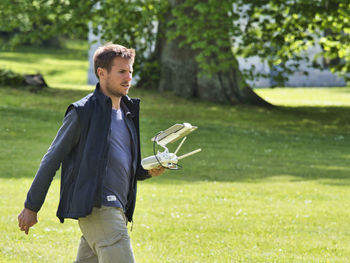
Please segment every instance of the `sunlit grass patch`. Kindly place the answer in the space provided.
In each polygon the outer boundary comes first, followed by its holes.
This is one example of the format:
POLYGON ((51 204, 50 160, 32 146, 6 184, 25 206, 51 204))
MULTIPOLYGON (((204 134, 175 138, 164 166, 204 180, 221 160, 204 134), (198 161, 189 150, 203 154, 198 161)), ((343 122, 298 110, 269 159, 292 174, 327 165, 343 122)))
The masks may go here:
POLYGON ((331 88, 284 88, 262 89, 254 89, 257 93, 273 104, 283 106, 293 106, 297 107, 304 106, 318 106, 322 107, 327 106, 350 106, 350 87, 333 87, 331 88))

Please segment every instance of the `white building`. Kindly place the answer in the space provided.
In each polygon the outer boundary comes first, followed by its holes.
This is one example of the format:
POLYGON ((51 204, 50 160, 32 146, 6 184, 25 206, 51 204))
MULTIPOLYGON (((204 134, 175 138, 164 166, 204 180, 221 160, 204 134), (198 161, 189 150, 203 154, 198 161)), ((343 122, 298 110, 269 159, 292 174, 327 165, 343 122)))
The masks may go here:
MULTIPOLYGON (((309 67, 306 61, 300 63, 300 70, 289 76, 289 80, 285 84, 285 86, 294 87, 324 87, 341 86, 345 86, 346 84, 344 79, 339 77, 335 74, 331 72, 327 69, 322 70, 309 67), (302 71, 307 71, 309 75, 304 75, 302 71)), ((271 71, 267 63, 262 63, 258 57, 255 57, 247 59, 238 58, 239 64, 241 69, 249 69, 253 65, 255 66, 257 71, 263 73, 267 74, 271 74, 271 71)), ((250 82, 252 87, 268 87, 272 85, 272 80, 269 78, 257 78, 259 79, 250 82)), ((310 61, 318 53, 321 51, 320 48, 315 47, 308 50, 305 55, 309 56, 310 61)))

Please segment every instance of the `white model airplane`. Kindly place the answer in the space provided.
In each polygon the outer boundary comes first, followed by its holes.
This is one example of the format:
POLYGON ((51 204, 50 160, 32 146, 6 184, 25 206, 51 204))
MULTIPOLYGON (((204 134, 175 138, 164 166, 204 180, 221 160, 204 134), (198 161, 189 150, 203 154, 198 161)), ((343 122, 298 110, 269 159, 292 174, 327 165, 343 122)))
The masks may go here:
POLYGON ((160 165, 166 168, 171 169, 178 169, 178 160, 185 158, 201 151, 201 149, 198 149, 178 157, 176 155, 179 150, 187 137, 184 137, 198 128, 199 127, 193 126, 189 123, 185 123, 181 124, 176 124, 172 126, 166 130, 159 133, 151 140, 159 145, 164 148, 164 152, 157 152, 157 154, 144 158, 141 162, 144 169, 149 170, 154 168, 160 165), (174 153, 170 153, 166 146, 168 143, 172 143, 182 138, 183 139, 177 148, 174 153))

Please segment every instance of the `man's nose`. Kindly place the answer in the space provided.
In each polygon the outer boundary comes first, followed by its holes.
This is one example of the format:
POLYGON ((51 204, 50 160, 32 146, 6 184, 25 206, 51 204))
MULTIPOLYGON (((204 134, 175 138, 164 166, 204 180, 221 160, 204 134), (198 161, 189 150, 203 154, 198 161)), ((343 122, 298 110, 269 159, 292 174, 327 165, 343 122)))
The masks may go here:
POLYGON ((127 73, 126 78, 127 81, 131 81, 132 79, 132 73, 127 73))

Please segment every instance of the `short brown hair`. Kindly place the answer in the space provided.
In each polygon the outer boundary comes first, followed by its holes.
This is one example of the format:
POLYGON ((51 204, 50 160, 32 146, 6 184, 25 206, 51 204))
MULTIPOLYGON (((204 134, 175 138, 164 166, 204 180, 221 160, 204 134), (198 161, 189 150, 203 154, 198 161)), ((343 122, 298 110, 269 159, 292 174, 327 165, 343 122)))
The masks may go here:
POLYGON ((98 73, 97 75, 97 71, 98 67, 107 69, 108 72, 110 72, 112 65, 113 59, 117 57, 125 58, 130 59, 132 64, 134 62, 135 54, 135 50, 133 49, 129 49, 121 45, 119 45, 111 43, 108 43, 104 45, 99 47, 95 52, 93 57, 94 63, 94 67, 95 75, 99 78, 98 73))

